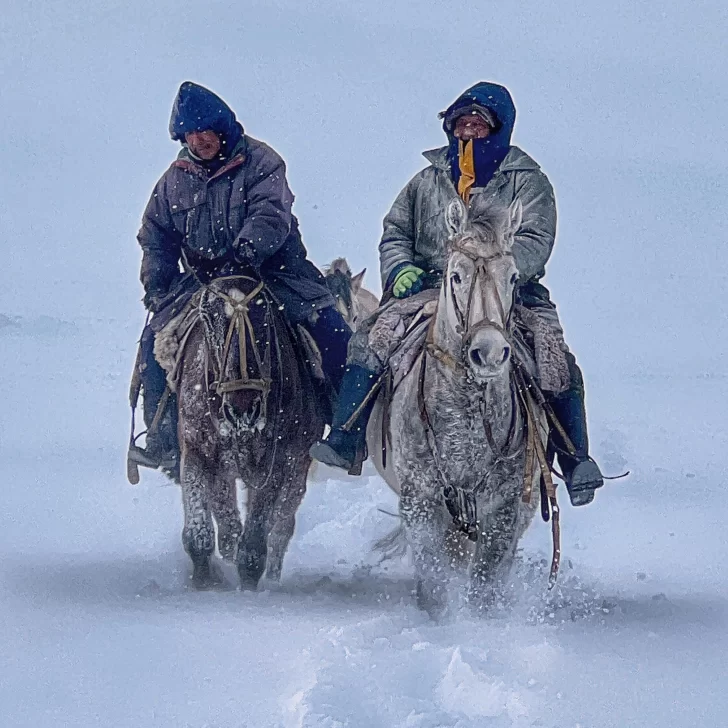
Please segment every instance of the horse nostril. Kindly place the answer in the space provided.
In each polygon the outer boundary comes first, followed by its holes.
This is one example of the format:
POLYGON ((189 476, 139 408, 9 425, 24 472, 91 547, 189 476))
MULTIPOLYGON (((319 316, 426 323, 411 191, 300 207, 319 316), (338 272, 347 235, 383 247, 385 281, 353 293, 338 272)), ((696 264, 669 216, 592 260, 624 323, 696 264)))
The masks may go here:
POLYGON ((470 357, 472 361, 475 366, 480 367, 484 365, 484 363, 480 353, 480 349, 471 349, 470 353, 470 357))
POLYGON ((510 348, 509 346, 505 346, 503 350, 503 356, 502 361, 501 363, 505 364, 509 358, 510 356, 510 348))

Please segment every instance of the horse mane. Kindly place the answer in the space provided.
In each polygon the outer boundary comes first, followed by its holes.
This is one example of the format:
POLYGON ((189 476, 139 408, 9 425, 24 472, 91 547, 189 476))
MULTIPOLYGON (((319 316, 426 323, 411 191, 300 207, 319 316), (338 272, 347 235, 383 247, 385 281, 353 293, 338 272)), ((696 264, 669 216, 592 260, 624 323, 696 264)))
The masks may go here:
POLYGON ((332 275, 333 276, 339 274, 349 277, 351 277, 351 269, 345 257, 340 257, 333 260, 326 270, 326 276, 332 275))
POLYGON ((486 246, 495 251, 499 251, 503 249, 505 240, 505 232, 507 229, 509 221, 509 210, 501 205, 493 204, 486 208, 485 212, 478 217, 477 221, 471 221, 468 226, 469 230, 463 234, 466 238, 471 229, 475 235, 475 241, 478 246, 486 246))

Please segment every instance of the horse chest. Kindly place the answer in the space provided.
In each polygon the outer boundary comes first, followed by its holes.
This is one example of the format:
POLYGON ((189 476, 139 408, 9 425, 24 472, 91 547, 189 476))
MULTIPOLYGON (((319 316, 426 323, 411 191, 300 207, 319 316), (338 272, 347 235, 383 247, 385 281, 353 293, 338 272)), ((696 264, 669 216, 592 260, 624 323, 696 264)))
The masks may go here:
POLYGON ((491 455, 487 446, 481 409, 477 404, 469 403, 466 407, 459 403, 445 404, 435 408, 432 414, 432 428, 441 470, 449 474, 455 481, 468 480, 488 465, 491 455))

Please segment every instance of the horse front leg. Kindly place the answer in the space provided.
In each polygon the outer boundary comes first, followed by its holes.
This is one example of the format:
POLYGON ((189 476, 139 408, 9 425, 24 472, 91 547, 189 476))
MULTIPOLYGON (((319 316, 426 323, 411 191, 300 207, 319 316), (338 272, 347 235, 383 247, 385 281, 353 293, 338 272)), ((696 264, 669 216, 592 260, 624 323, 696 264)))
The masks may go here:
POLYGON ((279 581, 282 573, 283 561, 295 529, 295 520, 297 511, 306 492, 306 482, 311 460, 306 452, 298 456, 289 458, 287 462, 291 463, 290 474, 286 479, 276 501, 270 533, 268 539, 268 550, 266 574, 267 578, 273 581, 279 581))
POLYGON ((242 534, 238 543, 236 559, 240 581, 240 587, 244 590, 255 590, 266 568, 268 545, 268 539, 272 518, 273 510, 279 490, 277 486, 280 482, 282 476, 279 470, 275 469, 270 478, 266 487, 252 481, 248 490, 248 500, 246 517, 242 534))
POLYGON ((209 504, 209 493, 214 487, 214 471, 199 454, 185 447, 181 463, 181 475, 184 517, 184 526, 182 534, 183 545, 193 564, 192 584, 199 589, 211 588, 221 583, 221 578, 213 568, 211 561, 215 545, 215 532, 209 504))
POLYGON ((441 497, 434 492, 415 487, 408 483, 402 483, 402 491, 400 509, 409 543, 412 549, 416 579, 416 596, 418 606, 429 614, 431 618, 438 619, 446 615, 448 608, 448 588, 452 573, 450 558, 447 551, 447 536, 448 526, 445 509, 441 497))
POLYGON ((479 535, 471 568, 468 595, 468 602, 478 610, 486 610, 494 606, 503 595, 503 590, 512 566, 519 537, 518 520, 520 501, 517 497, 508 500, 494 511, 480 515, 479 535))
POLYGON ((229 470, 218 474, 215 480, 213 491, 211 495, 211 506, 217 527, 217 543, 220 556, 227 561, 234 561, 236 554, 238 543, 242 534, 242 523, 237 501, 237 490, 235 473, 229 470))

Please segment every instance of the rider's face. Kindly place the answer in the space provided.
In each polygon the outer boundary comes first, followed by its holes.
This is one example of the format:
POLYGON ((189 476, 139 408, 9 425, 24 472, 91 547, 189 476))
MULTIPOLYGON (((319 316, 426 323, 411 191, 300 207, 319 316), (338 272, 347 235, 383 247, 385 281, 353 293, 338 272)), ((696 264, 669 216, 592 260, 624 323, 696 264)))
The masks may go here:
POLYGON ((455 137, 464 141, 470 141, 476 139, 482 139, 486 138, 491 134, 492 130, 491 126, 477 113, 473 113, 459 117, 456 122, 454 130, 455 137))
POLYGON ((185 134, 185 139, 190 150, 197 157, 207 161, 212 160, 219 152, 221 148, 221 143, 220 139, 216 133, 210 130, 196 132, 192 132, 185 134))

